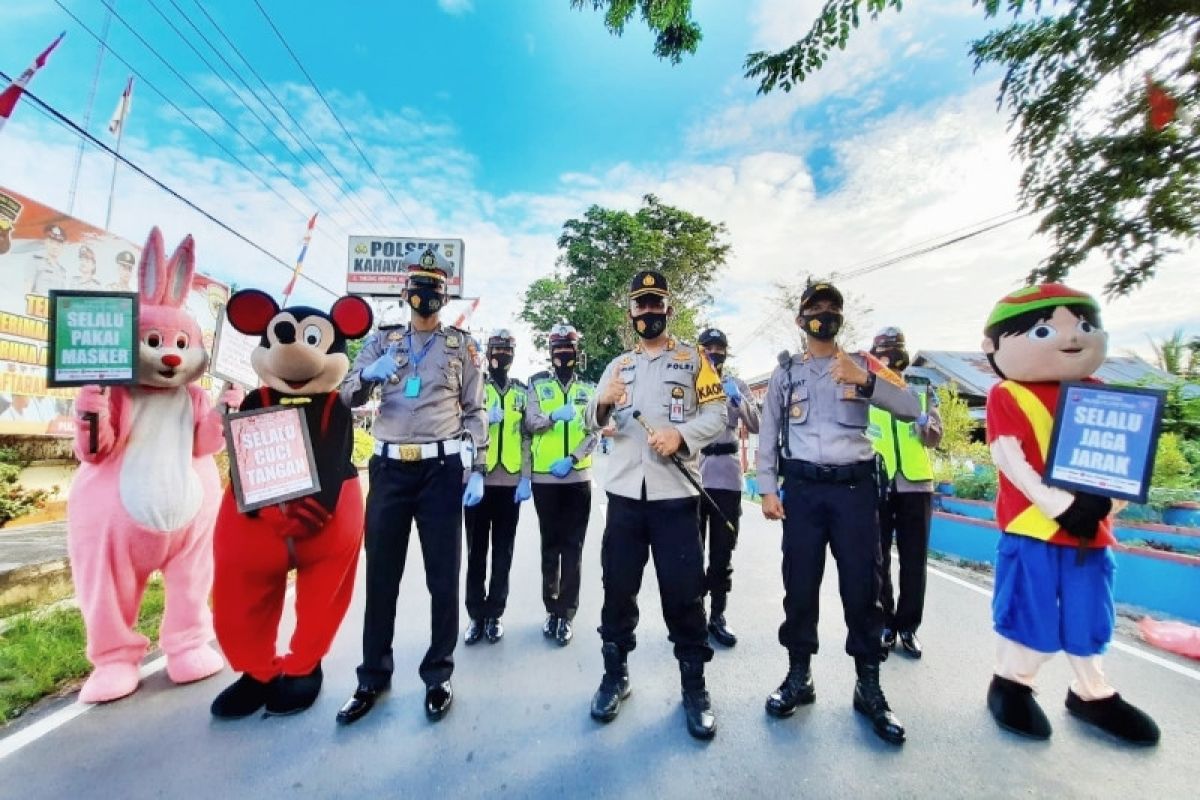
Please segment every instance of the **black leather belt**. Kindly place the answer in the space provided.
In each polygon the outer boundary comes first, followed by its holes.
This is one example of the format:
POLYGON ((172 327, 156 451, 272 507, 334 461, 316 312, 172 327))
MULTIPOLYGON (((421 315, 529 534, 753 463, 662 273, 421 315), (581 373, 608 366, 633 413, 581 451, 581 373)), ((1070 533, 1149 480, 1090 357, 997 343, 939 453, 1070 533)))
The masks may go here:
POLYGON ((702 448, 700 452, 704 455, 708 456, 731 455, 738 452, 738 447, 736 443, 713 443, 702 448))
POLYGON ((824 465, 806 461, 784 459, 782 470, 784 477, 798 480, 827 483, 855 483, 867 480, 873 480, 875 472, 875 461, 866 461, 845 465, 824 465))

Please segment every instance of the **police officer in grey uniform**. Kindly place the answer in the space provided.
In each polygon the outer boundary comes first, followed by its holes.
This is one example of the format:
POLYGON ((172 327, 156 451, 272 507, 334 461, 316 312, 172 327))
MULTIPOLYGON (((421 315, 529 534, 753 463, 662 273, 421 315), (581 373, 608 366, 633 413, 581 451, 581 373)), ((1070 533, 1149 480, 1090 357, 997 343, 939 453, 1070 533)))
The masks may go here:
POLYGON ((857 677, 852 706, 870 719, 876 734, 889 743, 902 744, 905 730, 889 707, 879 683, 883 615, 880 600, 880 561, 877 476, 873 447, 867 435, 869 405, 882 407, 904 422, 915 419, 920 411, 916 397, 906 389, 899 377, 861 353, 850 355, 840 349, 835 338, 843 322, 841 293, 829 283, 815 283, 804 290, 797 320, 807 339, 807 353, 793 357, 783 354, 770 379, 762 415, 757 465, 764 517, 783 520, 784 619, 778 640, 788 650, 790 668, 784 681, 766 702, 766 711, 775 716, 790 716, 797 706, 816 699, 809 661, 817 649, 818 602, 827 544, 838 563, 839 586, 848 633, 845 651, 855 659, 857 677), (783 500, 778 489, 778 478, 783 478, 783 500))
POLYGON ((438 720, 451 708, 453 653, 457 641, 463 505, 473 506, 482 500, 488 435, 482 376, 470 355, 465 331, 440 325, 438 314, 446 301, 446 261, 429 249, 410 258, 405 297, 414 315, 409 326, 381 327, 365 344, 341 388, 342 399, 353 408, 364 404, 377 386, 381 391, 380 413, 374 424, 375 452, 369 463, 370 485, 366 510, 366 601, 363 637, 363 660, 358 669, 358 689, 337 715, 338 723, 349 724, 369 712, 381 694, 389 688, 394 665, 392 647, 399 584, 403 573, 412 522, 416 521, 431 604, 431 644, 418 670, 426 686, 425 711, 430 720, 438 720), (464 460, 472 471, 464 495, 462 486, 464 460), (464 459, 462 449, 474 454, 464 459))
POLYGON ((637 599, 647 558, 653 553, 664 619, 680 666, 683 703, 690 735, 707 740, 715 734, 715 721, 704 679, 704 664, 713 657, 705 629, 703 555, 698 529, 698 493, 669 458, 675 454, 696 481, 698 452, 726 428, 725 398, 718 375, 698 348, 676 340, 665 331, 671 311, 666 277, 652 270, 635 274, 629 292, 629 314, 642 343, 609 363, 587 408, 587 422, 592 431, 616 423, 607 487, 608 511, 601 549, 604 596, 600 628, 605 674, 592 700, 591 715, 600 722, 612 721, 630 690, 626 656, 636 645, 635 630, 639 615, 637 599), (651 435, 642 427, 639 419, 655 432, 651 435))
POLYGON ((28 278, 26 294, 45 295, 52 289, 67 289, 70 283, 70 277, 67 269, 60 261, 66 240, 66 235, 60 225, 49 224, 44 227, 44 253, 33 256, 36 263, 32 275, 28 278))
MULTIPOLYGON (((701 450, 700 470, 703 486, 723 514, 735 527, 740 525, 743 470, 739 453, 738 428, 743 424, 750 433, 759 433, 759 409, 746 384, 734 376, 724 374, 724 366, 728 353, 728 340, 723 332, 713 327, 701 332, 697 342, 722 378, 722 386, 727 398, 727 426, 717 439, 701 450)), ((705 501, 700 504, 700 531, 702 540, 707 542, 708 566, 706 573, 706 589, 710 596, 710 604, 708 630, 713 639, 727 648, 737 644, 737 635, 727 626, 725 615, 728 594, 732 588, 732 554, 737 544, 738 530, 730 531, 722 519, 705 501)))

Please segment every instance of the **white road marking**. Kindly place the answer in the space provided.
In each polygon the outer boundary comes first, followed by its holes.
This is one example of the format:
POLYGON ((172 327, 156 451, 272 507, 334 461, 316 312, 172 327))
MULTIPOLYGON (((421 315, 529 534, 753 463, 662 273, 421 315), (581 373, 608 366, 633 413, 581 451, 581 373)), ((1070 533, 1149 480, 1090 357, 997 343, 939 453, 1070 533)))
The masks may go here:
MULTIPOLYGON (((1144 649, 1118 641, 1114 640, 1110 643, 1112 648, 1139 658, 1145 661, 1194 680, 1200 681, 1200 671, 1177 663, 1161 657, 1144 649)), ((932 567, 928 567, 928 572, 986 597, 991 597, 992 591, 932 567)))

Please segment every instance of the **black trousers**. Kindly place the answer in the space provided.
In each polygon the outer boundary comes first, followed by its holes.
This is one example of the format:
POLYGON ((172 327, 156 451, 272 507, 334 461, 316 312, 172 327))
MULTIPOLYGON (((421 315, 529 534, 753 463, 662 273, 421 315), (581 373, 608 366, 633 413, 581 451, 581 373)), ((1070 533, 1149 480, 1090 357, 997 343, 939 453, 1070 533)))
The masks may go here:
POLYGON ((471 619, 500 618, 505 612, 520 506, 515 500, 516 486, 485 486, 483 499, 475 506, 464 509, 467 555, 465 598, 467 613, 471 619), (489 543, 492 551, 490 582, 484 587, 487 580, 489 543))
POLYGON ((700 499, 700 533, 706 547, 708 562, 705 578, 705 589, 715 597, 727 595, 732 590, 732 554, 737 544, 741 513, 741 491, 709 489, 708 492, 727 519, 734 524, 735 530, 731 532, 706 501, 700 499))
POLYGON ((532 487, 534 503, 537 511, 541 537, 542 591, 544 605, 547 613, 573 620, 578 608, 581 581, 582 554, 591 509, 591 483, 585 481, 557 484, 534 483, 532 487))
POLYGON ((815 654, 818 649, 819 596, 824 570, 827 544, 836 559, 840 594, 847 628, 846 653, 855 657, 879 660, 883 614, 879 598, 880 582, 880 561, 877 488, 871 479, 851 484, 811 482, 785 476, 782 573, 785 590, 784 604, 785 620, 779 630, 779 642, 793 654, 815 654))
POLYGON ((458 594, 462 547, 462 463, 456 454, 443 460, 428 459, 417 462, 401 462, 376 456, 369 463, 370 486, 366 507, 366 602, 363 637, 363 663, 357 668, 360 685, 380 689, 388 684, 394 668, 392 649, 399 584, 403 574, 412 523, 416 521, 431 604, 431 642, 418 671, 427 686, 449 679, 453 671, 453 653, 457 639, 459 598, 458 594))
POLYGON ((653 501, 629 499, 609 493, 607 519, 601 550, 604 596, 599 632, 604 642, 617 644, 622 651, 629 652, 636 647, 635 631, 639 618, 637 599, 647 559, 652 553, 659 586, 663 615, 676 658, 682 661, 710 661, 714 652, 709 645, 703 603, 704 588, 703 553, 698 530, 698 497, 653 501))
POLYGON ((926 567, 931 517, 932 495, 927 492, 898 492, 893 489, 880 509, 882 589, 881 598, 885 626, 897 631, 916 632, 922 621, 926 582, 926 567), (899 593, 898 604, 894 598, 890 567, 893 538, 896 543, 899 559, 899 593))

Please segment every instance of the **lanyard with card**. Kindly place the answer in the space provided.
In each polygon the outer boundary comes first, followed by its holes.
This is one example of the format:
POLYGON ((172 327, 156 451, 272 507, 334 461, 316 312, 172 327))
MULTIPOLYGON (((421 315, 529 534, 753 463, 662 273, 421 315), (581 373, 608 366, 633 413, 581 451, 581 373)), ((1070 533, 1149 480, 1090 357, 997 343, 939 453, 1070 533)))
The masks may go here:
POLYGON ((669 406, 669 422, 677 424, 685 422, 684 388, 680 386, 673 386, 671 390, 671 398, 669 406))
POLYGON ((407 335, 407 342, 414 373, 405 378, 404 395, 407 399, 419 396, 421 385, 421 379, 418 373, 419 366, 428 353, 436 337, 436 332, 432 332, 429 338, 422 347, 419 353, 414 349, 411 330, 407 335))

